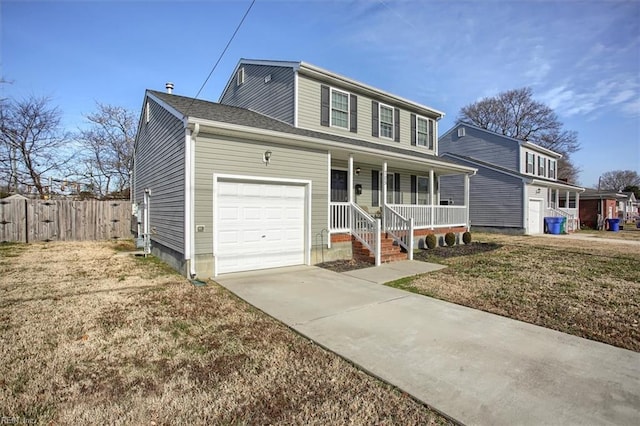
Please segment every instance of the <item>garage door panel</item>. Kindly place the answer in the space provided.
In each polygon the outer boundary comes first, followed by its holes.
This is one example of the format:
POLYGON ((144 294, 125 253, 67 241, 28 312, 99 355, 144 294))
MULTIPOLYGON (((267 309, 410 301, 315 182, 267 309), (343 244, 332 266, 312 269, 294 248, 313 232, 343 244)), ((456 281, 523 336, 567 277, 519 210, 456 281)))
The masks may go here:
POLYGON ((216 260, 218 273, 232 272, 304 264, 305 220, 305 200, 306 188, 302 186, 260 183, 232 182, 218 182, 216 226, 217 243, 216 260))

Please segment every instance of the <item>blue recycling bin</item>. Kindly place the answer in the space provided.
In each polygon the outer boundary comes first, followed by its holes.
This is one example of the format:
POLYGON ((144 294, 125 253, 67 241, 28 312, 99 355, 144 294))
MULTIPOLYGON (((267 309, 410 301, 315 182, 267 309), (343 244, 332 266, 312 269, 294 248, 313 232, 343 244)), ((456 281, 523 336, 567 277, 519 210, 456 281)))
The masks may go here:
POLYGON ((544 219, 546 224, 547 232, 550 234, 558 235, 561 233, 561 229, 564 217, 545 217, 544 219))
POLYGON ((615 218, 611 219, 607 219, 609 231, 616 232, 620 231, 619 230, 619 220, 618 218, 615 218))

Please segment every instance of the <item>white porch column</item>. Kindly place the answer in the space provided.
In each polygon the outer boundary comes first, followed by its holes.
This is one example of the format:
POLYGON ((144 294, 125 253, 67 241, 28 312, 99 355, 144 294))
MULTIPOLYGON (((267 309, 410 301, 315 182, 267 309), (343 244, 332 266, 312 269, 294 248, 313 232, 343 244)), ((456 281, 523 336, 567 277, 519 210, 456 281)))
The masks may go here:
POLYGON ((429 172, 429 205, 434 205, 434 183, 435 175, 433 170, 432 168, 429 172))
POLYGON ((570 193, 567 189, 565 196, 566 194, 566 197, 565 208, 569 209, 570 207, 569 203, 570 197, 570 193))
POLYGON ((555 204, 555 208, 558 209, 559 209, 559 189, 555 189, 557 190, 554 190, 555 194, 555 201, 554 199, 555 204))
POLYGON ((381 206, 384 206, 386 204, 387 196, 387 161, 383 162, 382 179, 381 185, 382 187, 382 199, 380 203, 381 206))
POLYGON ((430 169, 429 174, 429 203, 430 207, 429 224, 432 229, 435 222, 435 215, 434 200, 435 202, 434 185, 435 174, 433 170, 434 169, 430 169))
POLYGON ((353 154, 349 154, 348 167, 348 202, 353 204, 354 200, 354 195, 353 174, 353 154))
POLYGON ((580 218, 579 203, 579 199, 580 197, 579 192, 576 191, 576 206, 575 204, 576 212, 576 216, 575 214, 576 222, 576 231, 579 230, 580 230, 580 218))
POLYGON ((471 227, 470 226, 469 221, 469 186, 470 188, 469 182, 470 178, 468 174, 464 174, 464 193, 465 215, 465 219, 467 228, 471 227))

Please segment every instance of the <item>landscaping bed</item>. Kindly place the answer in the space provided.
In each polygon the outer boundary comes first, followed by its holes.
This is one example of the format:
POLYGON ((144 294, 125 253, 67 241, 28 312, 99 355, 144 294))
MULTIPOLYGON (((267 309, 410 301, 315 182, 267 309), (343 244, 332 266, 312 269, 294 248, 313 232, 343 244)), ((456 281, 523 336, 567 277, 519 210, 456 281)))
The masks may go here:
POLYGON ((16 424, 283 424, 449 424, 446 420, 403 393, 361 371, 334 354, 323 349, 209 281, 198 288, 154 258, 135 257, 125 252, 133 247, 130 243, 55 242, 26 245, 0 243, 0 415, 16 424))

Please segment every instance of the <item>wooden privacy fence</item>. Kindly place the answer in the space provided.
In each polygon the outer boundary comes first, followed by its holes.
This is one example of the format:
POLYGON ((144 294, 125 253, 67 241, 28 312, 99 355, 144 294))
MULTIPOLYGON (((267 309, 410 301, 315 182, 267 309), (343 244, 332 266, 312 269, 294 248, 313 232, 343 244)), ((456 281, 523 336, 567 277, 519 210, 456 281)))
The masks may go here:
POLYGON ((100 201, 96 200, 79 201, 67 200, 46 200, 13 199, 9 200, 0 200, 0 242, 22 242, 26 243, 38 241, 73 240, 104 240, 130 237, 131 203, 127 200, 100 201))

